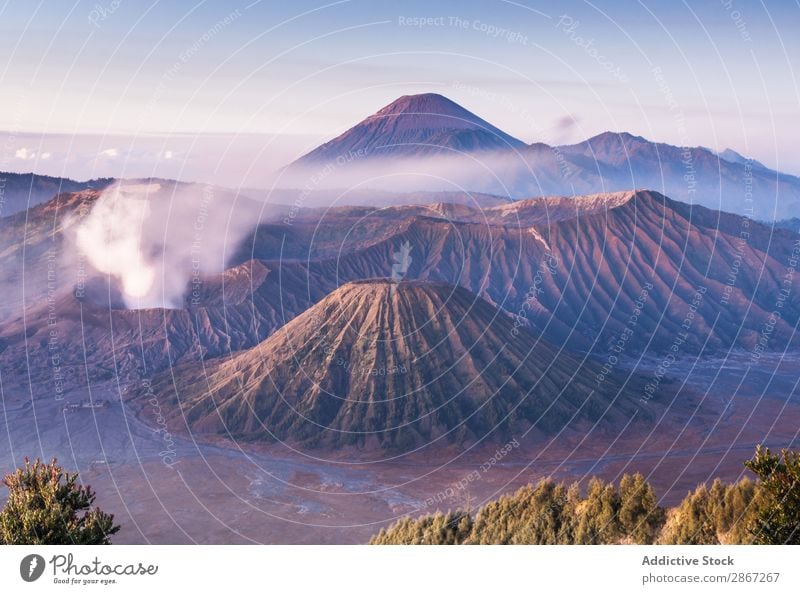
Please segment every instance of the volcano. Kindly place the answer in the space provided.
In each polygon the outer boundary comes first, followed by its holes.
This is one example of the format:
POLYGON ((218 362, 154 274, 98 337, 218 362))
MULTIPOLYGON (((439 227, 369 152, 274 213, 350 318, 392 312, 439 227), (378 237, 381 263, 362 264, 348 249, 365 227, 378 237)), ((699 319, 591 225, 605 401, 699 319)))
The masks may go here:
POLYGON ((585 428, 602 419, 609 426, 620 427, 637 415, 645 417, 637 403, 639 383, 610 374, 599 382, 600 365, 566 353, 514 325, 513 318, 467 290, 442 283, 401 282, 379 279, 347 283, 255 347, 226 359, 200 365, 186 365, 156 377, 152 389, 168 402, 173 424, 187 422, 192 430, 251 440, 278 440, 314 446, 374 446, 393 449, 417 448, 441 439, 461 444, 486 439, 505 439, 531 429, 551 434, 570 424, 585 428))
POLYGON ((525 143, 507 134, 451 100, 439 94, 429 93, 402 96, 334 139, 320 146, 299 159, 296 164, 316 164, 342 158, 407 156, 516 149, 524 147, 525 143))

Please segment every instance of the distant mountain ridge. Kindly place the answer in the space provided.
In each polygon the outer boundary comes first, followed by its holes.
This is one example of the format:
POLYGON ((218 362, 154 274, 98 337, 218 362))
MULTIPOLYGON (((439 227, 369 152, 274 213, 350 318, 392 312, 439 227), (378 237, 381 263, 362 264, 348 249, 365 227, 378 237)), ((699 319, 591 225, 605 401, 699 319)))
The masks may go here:
POLYGON ((114 180, 110 178, 101 178, 84 181, 76 181, 68 178, 47 176, 33 173, 0 172, 0 218, 12 215, 42 203, 61 193, 70 193, 90 189, 101 190, 110 185, 114 180))
POLYGON ((800 177, 777 172, 730 149, 718 153, 703 147, 681 147, 651 141, 625 132, 605 132, 577 144, 553 146, 538 142, 528 145, 439 94, 428 93, 401 97, 333 139, 316 148, 283 169, 278 184, 302 188, 310 179, 317 180, 311 185, 346 188, 353 187, 396 188, 400 183, 398 174, 406 175, 407 190, 439 190, 457 188, 518 199, 552 195, 580 195, 648 188, 682 201, 762 220, 787 219, 800 210, 800 177))
MULTIPOLYGON (((537 141, 528 145, 444 96, 434 93, 402 96, 333 139, 316 148, 276 172, 273 186, 268 190, 248 188, 241 193, 262 197, 267 201, 308 206, 389 204, 420 203, 419 193, 442 191, 495 195, 498 200, 514 200, 545 196, 573 196, 648 188, 681 201, 765 221, 790 219, 800 212, 800 177, 776 171, 729 148, 719 152, 703 147, 681 147, 652 141, 626 132, 604 132, 577 144, 553 146, 537 141)), ((103 188, 115 180, 105 179, 82 182, 32 174, 0 173, 0 219, 52 198, 57 193, 103 188)))
POLYGON ((743 164, 747 163, 754 167, 757 167, 763 169, 770 169, 760 162, 754 159, 746 157, 734 150, 729 148, 727 148, 717 153, 720 158, 732 163, 743 164))

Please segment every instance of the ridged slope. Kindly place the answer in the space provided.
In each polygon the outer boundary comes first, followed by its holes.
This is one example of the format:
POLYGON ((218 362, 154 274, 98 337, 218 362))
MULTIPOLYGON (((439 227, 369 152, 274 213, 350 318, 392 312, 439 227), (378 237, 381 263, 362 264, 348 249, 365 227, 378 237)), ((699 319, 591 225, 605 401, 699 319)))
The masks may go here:
POLYGON ((413 155, 453 151, 473 151, 521 148, 524 144, 442 95, 430 93, 401 97, 332 140, 326 143, 299 159, 295 164, 304 164, 327 161, 352 154, 359 157, 368 156, 413 155))
POLYGON ((507 437, 534 425, 539 431, 554 432, 571 422, 595 421, 604 416, 612 426, 637 414, 638 409, 614 375, 597 385, 598 364, 582 362, 528 333, 516 331, 511 317, 469 292, 446 284, 376 280, 346 284, 256 347, 217 364, 206 365, 206 376, 199 366, 187 366, 159 377, 153 386, 160 394, 176 394, 174 416, 179 408, 192 429, 248 439, 278 439, 317 445, 357 444, 399 448, 423 445, 443 435, 447 442, 507 437))

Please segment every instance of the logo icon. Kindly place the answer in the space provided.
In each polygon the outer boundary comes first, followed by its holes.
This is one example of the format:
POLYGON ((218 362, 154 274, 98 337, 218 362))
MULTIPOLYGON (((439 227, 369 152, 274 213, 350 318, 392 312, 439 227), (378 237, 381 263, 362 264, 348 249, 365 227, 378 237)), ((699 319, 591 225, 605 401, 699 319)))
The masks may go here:
POLYGON ((45 569, 45 561, 43 557, 37 554, 30 554, 23 558, 20 564, 20 575, 25 582, 33 582, 40 578, 45 569))

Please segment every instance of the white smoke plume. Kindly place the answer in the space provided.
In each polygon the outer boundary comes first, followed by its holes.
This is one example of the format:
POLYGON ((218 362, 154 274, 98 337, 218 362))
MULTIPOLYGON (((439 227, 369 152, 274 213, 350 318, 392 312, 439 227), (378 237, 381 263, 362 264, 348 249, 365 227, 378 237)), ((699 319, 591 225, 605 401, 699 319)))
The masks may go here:
POLYGON ((73 239, 76 252, 98 273, 112 277, 122 293, 127 308, 171 307, 181 307, 190 282, 222 271, 228 259, 243 239, 257 224, 259 212, 258 205, 250 200, 210 185, 167 182, 155 183, 136 183, 120 182, 106 189, 87 215, 74 225, 73 239))

